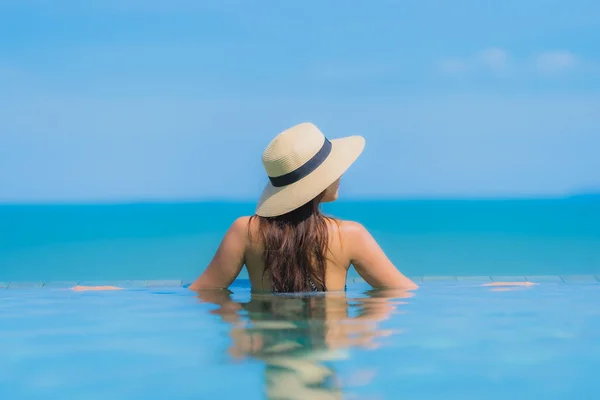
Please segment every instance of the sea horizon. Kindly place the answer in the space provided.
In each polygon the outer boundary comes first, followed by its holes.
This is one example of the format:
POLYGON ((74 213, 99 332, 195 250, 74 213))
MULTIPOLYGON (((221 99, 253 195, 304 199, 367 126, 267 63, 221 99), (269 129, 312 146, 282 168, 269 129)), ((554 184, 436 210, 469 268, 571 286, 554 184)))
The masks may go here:
MULTIPOLYGON (((574 192, 555 194, 540 194, 536 195, 522 194, 492 195, 455 195, 433 196, 420 195, 408 196, 342 196, 336 200, 337 203, 394 202, 424 202, 447 201, 519 201, 589 199, 600 199, 600 192, 590 191, 592 192, 574 192)), ((251 197, 214 197, 184 198, 125 198, 119 199, 113 198, 109 199, 43 200, 30 200, 0 201, 0 206, 44 206, 103 205, 133 205, 156 204, 211 204, 215 203, 238 204, 256 203, 259 196, 251 197)))

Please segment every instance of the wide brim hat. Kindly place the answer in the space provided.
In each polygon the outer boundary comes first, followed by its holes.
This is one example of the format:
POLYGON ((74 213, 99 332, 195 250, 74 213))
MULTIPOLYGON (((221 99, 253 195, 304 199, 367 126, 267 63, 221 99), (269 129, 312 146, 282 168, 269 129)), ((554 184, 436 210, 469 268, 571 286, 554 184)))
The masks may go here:
POLYGON ((301 123, 278 134, 269 144, 263 154, 262 160, 269 179, 258 202, 255 213, 263 217, 274 217, 286 214, 298 208, 314 199, 345 173, 363 151, 365 144, 365 139, 361 136, 349 136, 343 138, 328 140, 316 126, 310 123, 301 123))

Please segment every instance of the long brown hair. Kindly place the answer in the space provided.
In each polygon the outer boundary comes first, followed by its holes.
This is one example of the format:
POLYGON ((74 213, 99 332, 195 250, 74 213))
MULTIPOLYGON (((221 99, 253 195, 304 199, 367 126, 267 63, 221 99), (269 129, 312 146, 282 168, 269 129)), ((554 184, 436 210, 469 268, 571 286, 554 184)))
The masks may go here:
POLYGON ((273 292, 301 292, 317 290, 326 291, 325 272, 329 242, 328 221, 333 219, 325 216, 320 212, 319 205, 325 193, 323 193, 301 207, 281 216, 273 217, 266 217, 252 216, 258 219, 258 233, 263 246, 264 274, 269 272, 271 276, 273 292))

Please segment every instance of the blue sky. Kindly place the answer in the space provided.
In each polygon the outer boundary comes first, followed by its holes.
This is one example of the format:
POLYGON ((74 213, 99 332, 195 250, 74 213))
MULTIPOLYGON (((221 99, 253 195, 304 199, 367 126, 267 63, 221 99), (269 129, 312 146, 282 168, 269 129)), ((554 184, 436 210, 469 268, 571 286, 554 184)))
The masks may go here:
POLYGON ((346 175, 341 192, 348 197, 488 197, 557 195, 584 190, 600 190, 600 3, 596 1, 511 0, 492 2, 473 0, 439 1, 337 1, 292 1, 90 0, 0 0, 0 202, 175 200, 228 198, 251 199, 259 194, 265 181, 259 156, 273 135, 298 122, 312 121, 331 138, 360 133, 368 139, 365 153, 346 175))

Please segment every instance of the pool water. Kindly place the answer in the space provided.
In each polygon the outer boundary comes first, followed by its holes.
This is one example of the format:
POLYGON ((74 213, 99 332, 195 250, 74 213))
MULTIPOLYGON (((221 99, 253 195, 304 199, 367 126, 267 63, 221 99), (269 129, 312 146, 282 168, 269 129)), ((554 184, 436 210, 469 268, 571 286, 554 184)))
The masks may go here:
POLYGON ((58 289, 0 289, 0 399, 265 399, 533 399, 594 399, 600 389, 600 283, 544 283, 526 286, 481 286, 486 282, 468 281, 424 282, 417 292, 376 291, 361 283, 350 284, 346 293, 283 296, 251 294, 246 281, 237 281, 231 291, 206 292, 199 295, 181 287, 143 288, 104 292, 76 292, 58 289))

